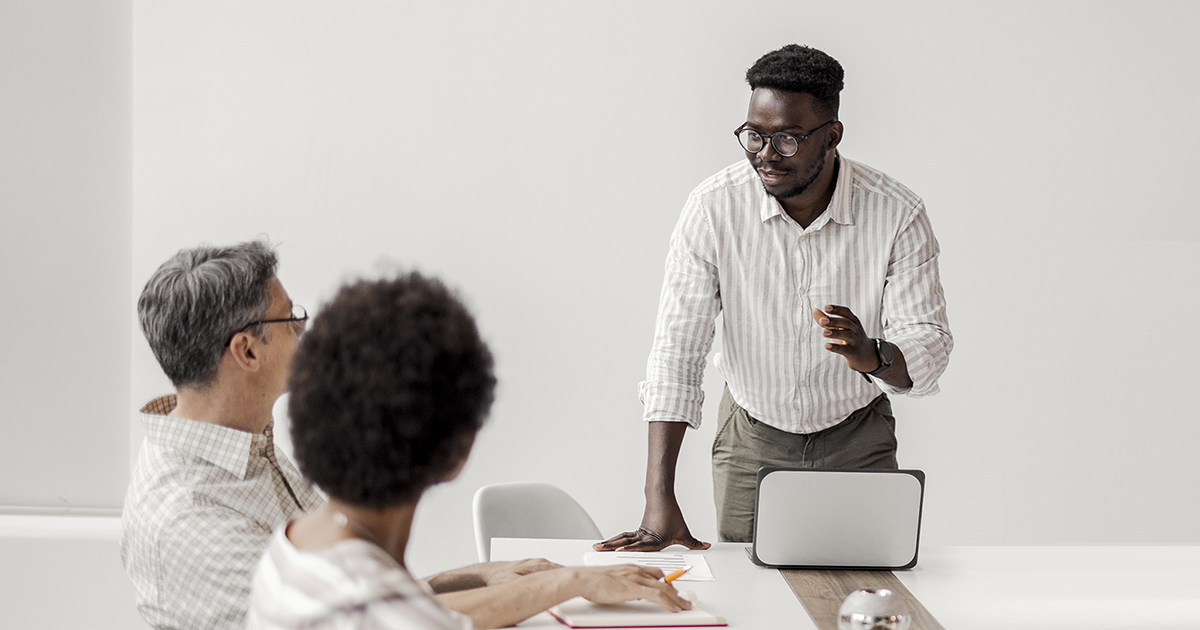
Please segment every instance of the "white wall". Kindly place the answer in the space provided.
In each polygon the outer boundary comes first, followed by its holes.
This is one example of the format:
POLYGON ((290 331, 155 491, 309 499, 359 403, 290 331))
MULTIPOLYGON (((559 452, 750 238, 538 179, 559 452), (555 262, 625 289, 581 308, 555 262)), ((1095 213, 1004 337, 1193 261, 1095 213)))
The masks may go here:
MULTIPOLYGON (((761 53, 796 40, 837 56, 846 69, 844 154, 890 172, 925 197, 943 251, 942 268, 957 345, 937 398, 897 401, 902 465, 927 470, 926 544, 1200 543, 1197 475, 1189 463, 1200 432, 1189 402, 1200 343, 1190 332, 1200 300, 1193 276, 1200 259, 1190 173, 1197 163, 1200 49, 1192 32, 1200 16, 1197 4, 1100 2, 882 3, 505 2, 372 3, 135 1, 132 293, 173 251, 203 241, 226 242, 267 234, 280 245, 284 285, 311 313, 345 279, 388 262, 438 273, 462 291, 497 354, 501 386, 493 417, 461 479, 426 495, 409 561, 419 573, 473 560, 469 498, 485 482, 551 480, 577 496, 608 533, 635 526, 640 518, 645 436, 636 391, 649 347, 668 236, 688 191, 702 179, 742 155, 730 133, 745 117, 744 71, 761 53)), ((678 492, 695 534, 714 539, 708 462, 711 422, 686 440, 678 492)), ((133 341, 132 396, 137 403, 168 388, 139 334, 133 341)), ((708 384, 710 417, 721 382, 713 373, 708 384)))
POLYGON ((52 629, 85 628, 100 630, 117 629, 129 630, 150 628, 138 615, 134 599, 134 588, 123 572, 119 554, 120 517, 0 515, 0 616, 6 628, 43 628, 52 629))
POLYGON ((128 478, 127 466, 131 340, 128 323, 133 314, 128 280, 131 256, 131 2, 109 0, 92 2, 0 1, 0 329, 0 430, 0 512, 83 513, 118 511, 128 478))

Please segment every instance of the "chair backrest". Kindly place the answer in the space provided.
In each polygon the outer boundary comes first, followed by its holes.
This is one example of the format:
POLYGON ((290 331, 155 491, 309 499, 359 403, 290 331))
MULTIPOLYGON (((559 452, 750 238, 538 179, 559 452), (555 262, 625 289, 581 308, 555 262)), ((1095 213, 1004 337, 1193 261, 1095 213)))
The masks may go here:
POLYGON ((566 492, 551 484, 530 482, 514 482, 488 485, 480 488, 474 496, 473 507, 474 527, 480 563, 490 561, 491 539, 495 537, 526 538, 561 538, 600 539, 600 531, 588 513, 566 492))

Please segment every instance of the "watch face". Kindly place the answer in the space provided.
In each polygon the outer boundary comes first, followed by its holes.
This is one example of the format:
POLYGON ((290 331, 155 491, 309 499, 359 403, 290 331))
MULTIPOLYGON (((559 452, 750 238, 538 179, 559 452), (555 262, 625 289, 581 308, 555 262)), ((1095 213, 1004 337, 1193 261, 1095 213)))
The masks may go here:
POLYGON ((876 339, 878 354, 882 364, 885 365, 890 365, 893 359, 893 352, 891 344, 882 339, 876 339))

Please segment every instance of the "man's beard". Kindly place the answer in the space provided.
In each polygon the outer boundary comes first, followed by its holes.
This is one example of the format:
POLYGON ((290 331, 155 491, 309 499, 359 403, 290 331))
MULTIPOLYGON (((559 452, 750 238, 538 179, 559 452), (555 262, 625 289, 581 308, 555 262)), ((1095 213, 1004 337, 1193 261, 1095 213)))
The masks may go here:
POLYGON ((820 175, 829 151, 828 147, 823 146, 821 153, 818 158, 813 162, 809 172, 805 173, 801 182, 792 188, 777 194, 773 194, 766 190, 765 184, 763 184, 764 190, 769 195, 778 200, 792 198, 802 195, 815 182, 820 175))

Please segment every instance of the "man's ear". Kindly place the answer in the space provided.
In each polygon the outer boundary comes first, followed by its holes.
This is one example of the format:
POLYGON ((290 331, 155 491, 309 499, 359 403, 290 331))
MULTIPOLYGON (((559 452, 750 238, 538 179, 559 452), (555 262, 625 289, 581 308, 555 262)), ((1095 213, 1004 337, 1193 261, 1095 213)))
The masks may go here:
POLYGON ((262 366, 258 354, 258 340, 247 332, 240 332, 235 334, 226 349, 227 354, 239 368, 251 372, 256 371, 262 366))
POLYGON ((828 142, 830 150, 836 149, 839 145, 844 133, 844 128, 841 121, 836 121, 830 125, 831 129, 828 135, 828 142))

